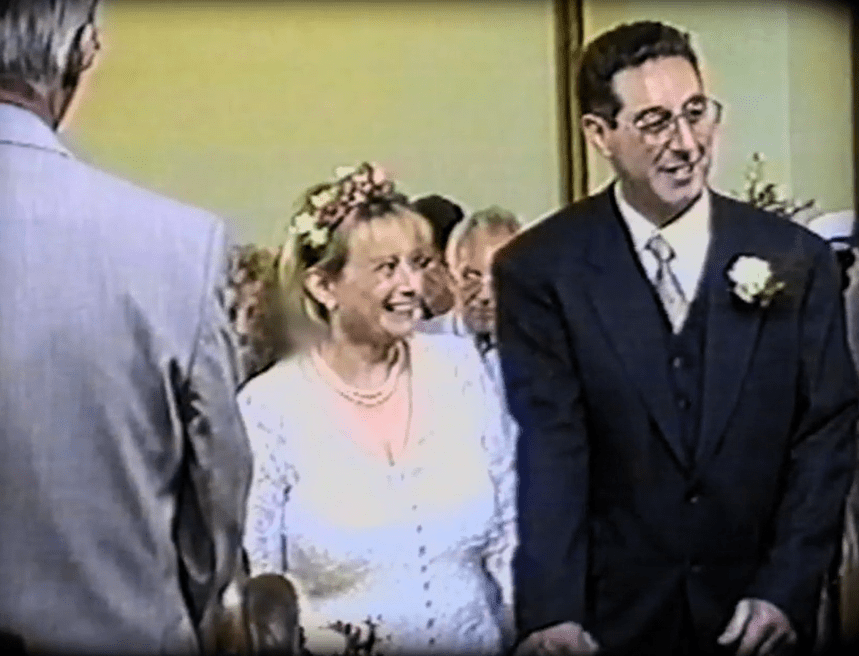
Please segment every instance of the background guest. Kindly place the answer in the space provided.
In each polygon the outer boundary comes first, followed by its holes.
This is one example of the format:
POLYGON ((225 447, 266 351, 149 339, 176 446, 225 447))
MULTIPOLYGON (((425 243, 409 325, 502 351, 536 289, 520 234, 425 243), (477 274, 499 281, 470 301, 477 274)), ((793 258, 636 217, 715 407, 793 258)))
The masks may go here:
POLYGON ((453 201, 437 194, 433 194, 416 199, 412 203, 412 207, 429 221, 431 228, 434 248, 433 259, 427 267, 423 277, 422 300, 422 318, 416 330, 425 333, 447 333, 452 331, 453 316, 452 311, 455 301, 449 267, 445 257, 449 238, 454 228, 464 218, 464 213, 460 205, 453 201))
MULTIPOLYGON (((496 206, 475 213, 458 224, 454 229, 449 240, 446 259, 450 264, 456 295, 456 312, 455 333, 470 335, 487 374, 503 402, 505 394, 497 347, 496 322, 496 301, 491 268, 495 253, 516 235, 522 227, 514 213, 496 206)), ((506 409, 506 403, 502 403, 505 435, 512 450, 515 440, 515 422, 506 409)))
POLYGON ((285 577, 271 573, 251 577, 244 594, 245 618, 253 654, 291 656, 298 656, 301 652, 301 631, 299 623, 299 601, 294 587, 285 577))
POLYGON ((495 318, 496 304, 491 271, 491 265, 496 251, 509 241, 521 228, 521 224, 513 213, 497 206, 493 206, 475 213, 455 226, 447 246, 446 257, 455 285, 458 318, 463 322, 465 330, 474 337, 479 350, 483 355, 496 346, 495 318))
POLYGON ((62 144, 56 132, 67 113, 82 75, 93 63, 100 44, 94 0, 6 0, 0 4, 0 296, 5 304, 0 321, 0 509, 3 525, 0 541, 0 631, 21 637, 30 653, 192 654, 211 647, 221 594, 233 572, 239 548, 251 471, 250 452, 236 401, 237 365, 225 304, 228 242, 222 220, 153 194, 81 163, 62 144))
MULTIPOLYGON (((505 446, 504 450, 511 458, 515 455, 516 423, 507 409, 496 340, 496 303, 491 268, 495 252, 516 235, 522 226, 513 213, 496 205, 475 213, 455 226, 448 243, 446 258, 453 277, 456 297, 455 333, 468 335, 480 356, 487 377, 493 385, 499 399, 505 446)), ((517 544, 516 527, 511 522, 505 542, 506 550, 498 554, 486 564, 500 577, 508 575, 510 563, 517 544)), ((502 496, 515 497, 515 488, 501 491, 502 496)), ((511 477, 506 480, 512 485, 516 479, 511 477)), ((512 620, 505 626, 512 626, 512 620)))
POLYGON ((284 576, 268 573, 251 577, 244 571, 234 581, 224 594, 224 611, 221 616, 218 628, 217 651, 218 656, 258 656, 263 655, 298 656, 302 648, 298 600, 294 586, 284 576))
POLYGON ((238 345, 238 358, 240 366, 240 379, 242 384, 271 365, 286 347, 282 324, 286 319, 277 312, 277 301, 276 251, 254 245, 234 246, 230 252, 229 280, 226 304, 229 318, 235 332, 238 345))

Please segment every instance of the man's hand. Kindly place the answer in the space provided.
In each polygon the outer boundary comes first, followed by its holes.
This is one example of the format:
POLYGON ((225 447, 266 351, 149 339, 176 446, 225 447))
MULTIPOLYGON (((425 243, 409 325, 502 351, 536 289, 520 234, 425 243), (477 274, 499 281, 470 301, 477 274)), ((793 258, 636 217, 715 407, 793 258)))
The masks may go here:
POLYGON ((723 633, 718 639, 719 644, 725 646, 737 644, 736 652, 737 656, 749 656, 753 654, 761 656, 789 653, 796 644, 797 636, 787 616, 777 607, 768 601, 756 599, 743 599, 737 604, 734 615, 723 633))
POLYGON ((580 625, 573 622, 565 622, 531 633, 526 639, 521 642, 514 652, 514 656, 573 656, 594 654, 599 648, 598 644, 580 625))
POLYGON ((424 302, 430 312, 431 316, 437 316, 448 312, 455 304, 455 298, 453 292, 454 283, 449 270, 437 256, 424 269, 422 294, 424 302))

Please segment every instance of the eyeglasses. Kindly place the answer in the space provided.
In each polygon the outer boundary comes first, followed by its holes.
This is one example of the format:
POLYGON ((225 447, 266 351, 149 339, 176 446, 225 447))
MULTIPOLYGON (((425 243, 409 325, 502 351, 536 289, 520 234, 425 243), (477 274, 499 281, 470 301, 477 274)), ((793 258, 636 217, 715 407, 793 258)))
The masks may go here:
POLYGON ((664 108, 653 108, 642 111, 630 124, 638 131, 645 142, 652 146, 663 146, 672 140, 678 132, 678 122, 681 117, 685 119, 694 136, 707 138, 721 119, 722 105, 714 99, 701 96, 687 100, 680 113, 676 115, 664 108))

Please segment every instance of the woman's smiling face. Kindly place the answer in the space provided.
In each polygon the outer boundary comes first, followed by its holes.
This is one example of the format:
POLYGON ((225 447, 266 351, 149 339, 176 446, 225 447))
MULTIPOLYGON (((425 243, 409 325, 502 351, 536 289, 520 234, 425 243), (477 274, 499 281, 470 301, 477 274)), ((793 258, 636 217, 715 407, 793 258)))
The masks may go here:
POLYGON ((330 283, 329 290, 334 302, 330 312, 331 327, 340 331, 352 342, 381 345, 408 336, 421 316, 420 299, 424 269, 432 258, 432 245, 429 225, 422 217, 411 211, 403 211, 368 220, 355 226, 348 239, 348 257, 342 269, 330 283))

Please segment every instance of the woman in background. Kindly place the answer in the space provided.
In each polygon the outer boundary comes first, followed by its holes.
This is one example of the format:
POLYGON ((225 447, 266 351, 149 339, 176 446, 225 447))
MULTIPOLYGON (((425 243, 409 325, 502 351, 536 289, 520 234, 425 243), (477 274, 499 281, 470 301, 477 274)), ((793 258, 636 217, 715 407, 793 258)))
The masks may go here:
POLYGON ((514 517, 512 446, 504 443, 500 401, 484 377, 479 357, 468 342, 456 336, 412 334, 420 313, 422 273, 433 252, 429 226, 378 168, 367 163, 332 182, 312 187, 303 198, 280 255, 281 286, 292 316, 297 306, 323 330, 318 344, 274 365, 243 388, 240 403, 256 460, 244 540, 253 573, 284 573, 296 587, 307 650, 316 655, 359 648, 375 653, 495 654, 503 650, 502 630, 509 631, 512 595, 507 534, 514 517))

